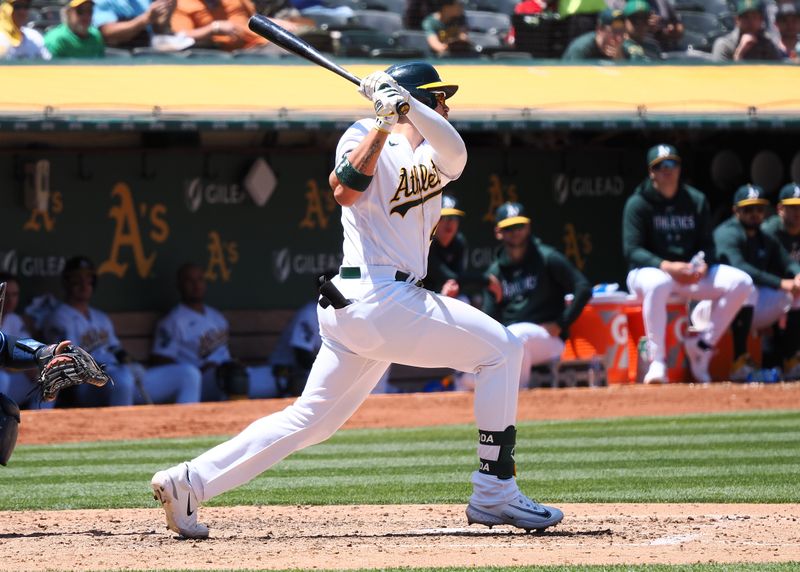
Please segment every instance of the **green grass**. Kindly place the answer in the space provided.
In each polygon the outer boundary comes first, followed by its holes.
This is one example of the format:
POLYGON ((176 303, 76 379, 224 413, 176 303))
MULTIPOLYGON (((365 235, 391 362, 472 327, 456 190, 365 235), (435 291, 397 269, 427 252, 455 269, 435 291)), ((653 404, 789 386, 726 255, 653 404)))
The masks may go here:
MULTIPOLYGON (((533 496, 547 502, 709 502, 800 503, 800 489, 795 485, 800 471, 800 411, 771 411, 712 415, 523 423, 518 426, 517 462, 521 488, 533 496)), ((305 504, 463 503, 470 493, 469 474, 476 466, 475 447, 477 432, 472 425, 395 430, 343 430, 327 442, 296 453, 250 483, 211 500, 210 505, 305 504)), ((154 471, 193 457, 220 442, 220 438, 104 442, 41 446, 19 446, 6 469, 0 470, 0 510, 137 507, 153 507, 148 484, 154 471)))

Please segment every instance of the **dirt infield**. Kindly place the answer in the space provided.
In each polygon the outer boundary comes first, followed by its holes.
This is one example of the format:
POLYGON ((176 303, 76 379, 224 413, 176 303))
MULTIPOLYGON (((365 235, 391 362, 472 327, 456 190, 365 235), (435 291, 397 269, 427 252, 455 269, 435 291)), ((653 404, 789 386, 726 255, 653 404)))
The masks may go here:
MULTIPOLYGON (((340 568, 556 564, 743 562, 800 561, 800 505, 640 504, 604 505, 561 505, 567 515, 563 524, 540 535, 467 526, 461 505, 202 508, 202 517, 213 529, 208 541, 179 541, 163 529, 161 509, 30 512, 0 512, 0 567, 4 570, 200 569, 340 568)), ((657 415, 763 409, 800 409, 800 383, 764 386, 723 384, 711 386, 619 387, 596 389, 536 390, 521 394, 519 416, 521 420, 657 415)), ((143 407, 89 411, 66 410, 23 413, 20 442, 27 444, 87 440, 231 434, 255 419, 285 406, 288 401, 270 400, 174 407, 143 407)), ((345 427, 395 427, 472 422, 472 395, 450 393, 371 397, 345 427)))

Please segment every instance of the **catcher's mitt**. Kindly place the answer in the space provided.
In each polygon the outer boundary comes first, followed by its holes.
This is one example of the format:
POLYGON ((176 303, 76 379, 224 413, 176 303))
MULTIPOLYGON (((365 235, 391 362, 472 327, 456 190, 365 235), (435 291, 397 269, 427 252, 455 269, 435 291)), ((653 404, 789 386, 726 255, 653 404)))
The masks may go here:
POLYGON ((40 371, 38 379, 43 401, 53 401, 61 389, 85 383, 100 387, 105 385, 111 378, 103 370, 89 353, 67 340, 59 343, 39 348, 36 352, 36 357, 40 371))

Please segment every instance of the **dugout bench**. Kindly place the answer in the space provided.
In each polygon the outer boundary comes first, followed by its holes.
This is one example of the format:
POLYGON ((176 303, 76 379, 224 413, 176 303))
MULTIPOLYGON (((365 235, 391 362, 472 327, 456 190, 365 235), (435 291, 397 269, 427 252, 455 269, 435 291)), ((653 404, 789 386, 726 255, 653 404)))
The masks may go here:
MULTIPOLYGON (((291 320, 296 310, 280 309, 278 310, 230 310, 221 312, 229 322, 230 330, 229 346, 233 356, 248 365, 264 364, 276 345, 281 333, 291 320)), ((153 337, 156 324, 163 315, 158 312, 143 311, 139 312, 110 312, 109 316, 122 345, 135 360, 144 363, 148 361, 153 341, 153 337)), ((419 368, 394 364, 391 371, 391 383, 404 392, 423 391, 428 384, 435 380, 440 380, 449 374, 450 370, 439 368, 435 369, 419 368)))

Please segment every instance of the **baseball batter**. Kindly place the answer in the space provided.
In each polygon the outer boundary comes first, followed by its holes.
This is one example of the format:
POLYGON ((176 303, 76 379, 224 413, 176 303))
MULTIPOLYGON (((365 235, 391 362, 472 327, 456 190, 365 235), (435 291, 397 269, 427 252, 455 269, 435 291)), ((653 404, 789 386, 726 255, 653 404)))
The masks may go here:
POLYGON ((514 446, 518 380, 523 346, 508 330, 482 312, 454 298, 437 295, 421 287, 419 280, 425 276, 429 243, 440 215, 442 187, 462 174, 467 158, 465 143, 447 120, 449 109, 446 101, 458 88, 441 80, 437 71, 428 63, 411 61, 367 76, 358 90, 373 103, 377 117, 357 121, 343 135, 336 149, 336 168, 328 178, 336 200, 342 207, 344 261, 337 276, 320 288, 324 295, 318 314, 323 343, 315 361, 303 394, 287 409, 255 421, 239 435, 192 460, 156 473, 151 482, 154 495, 164 508, 168 528, 184 536, 198 538, 208 536, 208 528, 197 522, 197 504, 249 481, 297 449, 325 441, 353 414, 392 362, 425 367, 444 367, 476 373, 475 415, 479 431, 479 469, 472 474, 473 493, 466 511, 468 522, 489 525, 509 524, 525 529, 543 529, 562 521, 562 511, 533 502, 520 491, 515 480, 514 446), (401 118, 396 111, 405 101, 411 105, 407 115, 401 118))
MULTIPOLYGON (((753 185, 743 185, 734 194, 734 215, 714 230, 714 239, 720 260, 747 273, 753 280, 755 286, 744 307, 751 307, 752 329, 757 331, 777 323, 782 317, 786 315, 786 329, 780 337, 780 356, 788 368, 785 373, 792 376, 797 374, 788 363, 800 349, 800 264, 791 260, 788 254, 775 237, 761 230, 769 201, 765 198, 763 188, 753 185)), ((731 371, 731 381, 744 381, 753 370, 749 354, 736 355, 731 371)), ((701 302, 694 310, 693 317, 707 310, 701 302)))
MULTIPOLYGON (((715 263, 715 251, 711 231, 709 206, 704 194, 680 181, 681 160, 674 146, 663 144, 652 147, 647 154, 649 177, 639 185, 626 202, 623 213, 623 251, 630 269, 627 279, 628 289, 642 299, 642 310, 651 363, 644 378, 645 383, 667 382, 666 353, 665 344, 668 300, 672 295, 684 300, 712 300, 710 317, 706 328, 697 336, 686 337, 684 345, 694 379, 701 384, 710 382, 709 366, 713 349, 736 316, 752 289, 752 281, 746 273, 727 265, 715 263), (704 252, 704 261, 697 255, 704 252)), ((743 331, 746 340, 747 326, 737 328, 743 331)))

